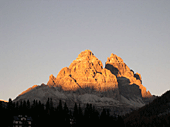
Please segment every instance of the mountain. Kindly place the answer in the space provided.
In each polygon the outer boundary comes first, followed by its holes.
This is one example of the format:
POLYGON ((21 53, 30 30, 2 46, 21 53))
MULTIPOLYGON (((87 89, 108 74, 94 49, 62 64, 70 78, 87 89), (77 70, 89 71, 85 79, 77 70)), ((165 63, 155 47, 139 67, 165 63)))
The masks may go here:
POLYGON ((7 102, 5 103, 9 102, 5 100, 0 100, 2 102, 7 102))
POLYGON ((111 71, 111 73, 115 75, 116 76, 119 83, 119 87, 121 87, 120 91, 122 91, 121 93, 125 95, 126 94, 125 92, 130 85, 131 85, 131 87, 135 85, 137 85, 141 91, 141 94, 143 98, 145 98, 152 97, 151 93, 148 91, 146 91, 146 89, 142 84, 142 79, 140 74, 139 73, 135 73, 135 75, 133 70, 129 70, 131 69, 125 64, 121 58, 114 54, 111 54, 110 58, 108 58, 106 64, 105 68, 111 71), (128 84, 126 87, 125 84, 128 84), (125 87, 124 91, 123 88, 123 87, 125 87))
POLYGON ((102 107, 106 107, 112 110, 116 110, 120 113, 128 112, 132 109, 138 108, 144 106, 148 102, 153 100, 153 96, 146 89, 142 84, 142 79, 140 74, 136 73, 132 70, 125 64, 121 58, 114 54, 109 57, 106 62, 105 69, 102 63, 90 50, 85 50, 79 54, 77 58, 71 63, 69 67, 65 67, 58 73, 57 78, 50 74, 47 85, 43 84, 39 86, 40 85, 35 85, 20 94, 14 101, 20 101, 29 99, 31 101, 35 100, 33 99, 39 100, 44 103, 46 102, 48 98, 53 98, 54 104, 57 105, 59 99, 65 102, 69 103, 69 107, 73 107, 75 102, 83 104, 90 103, 100 108, 102 107))
MULTIPOLYGON (((114 90, 118 88, 118 84, 117 81, 116 76, 112 74, 109 70, 105 69, 103 69, 103 65, 101 61, 96 58, 93 53, 89 50, 87 50, 85 51, 80 53, 77 59, 72 62, 69 67, 66 67, 62 69, 59 73, 56 78, 52 75, 51 75, 48 83, 47 84, 47 85, 52 86, 57 86, 61 85, 62 89, 67 91, 72 90, 74 91, 81 88, 82 89, 88 87, 93 88, 97 91, 101 91, 114 90)), ((116 91, 116 95, 117 93, 119 91, 116 91)))
POLYGON ((151 125, 156 127, 165 126, 169 126, 170 124, 170 94, 170 90, 166 92, 162 95, 163 96, 158 97, 151 102, 152 103, 147 104, 141 108, 125 116, 124 120, 127 125, 127 127, 130 126, 130 127, 133 126, 151 126, 151 125))
POLYGON ((0 100, 0 109, 1 107, 6 108, 7 106, 8 101, 4 100, 0 100))

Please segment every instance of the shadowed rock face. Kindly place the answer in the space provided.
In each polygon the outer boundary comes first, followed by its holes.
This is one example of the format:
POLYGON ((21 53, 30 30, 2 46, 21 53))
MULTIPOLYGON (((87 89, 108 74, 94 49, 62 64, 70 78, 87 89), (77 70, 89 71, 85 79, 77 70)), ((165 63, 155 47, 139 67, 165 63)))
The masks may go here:
POLYGON ((119 86, 122 88, 119 88, 120 91, 125 87, 127 88, 127 87, 131 87, 131 90, 132 91, 138 90, 136 89, 132 89, 133 87, 129 86, 131 85, 135 85, 134 84, 138 86, 139 86, 139 88, 141 92, 143 98, 145 98, 152 97, 152 96, 149 91, 146 91, 146 89, 142 84, 142 79, 140 74, 138 73, 134 74, 134 72, 125 64, 121 58, 116 55, 112 53, 110 57, 106 59, 108 60, 106 62, 105 68, 111 71, 112 73, 112 74, 116 75, 118 82, 119 82, 118 86, 119 86), (125 80, 125 78, 127 79, 129 80, 125 80), (123 87, 121 86, 124 86, 124 87, 123 87))
POLYGON ((129 67, 125 64, 121 58, 116 55, 112 53, 110 57, 108 57, 106 63, 105 68, 111 71, 112 73, 113 74, 117 76, 117 77, 121 77, 124 76, 129 77, 134 76, 133 70, 132 72, 129 67))
POLYGON ((56 78, 52 75, 51 75, 47 84, 47 85, 52 86, 61 86, 63 90, 68 91, 72 90, 74 91, 80 88, 84 88, 89 87, 94 89, 98 91, 101 91, 114 90, 115 94, 115 97, 117 94, 117 98, 119 96, 119 92, 124 93, 122 92, 124 88, 129 89, 129 93, 128 95, 130 96, 131 91, 136 91, 137 94, 137 91, 139 96, 141 94, 143 98, 151 97, 152 96, 149 91, 146 91, 146 88, 140 83, 142 83, 142 79, 140 74, 138 73, 134 74, 133 70, 129 70, 131 69, 125 64, 121 58, 116 55, 112 53, 110 57, 107 59, 106 64, 104 69, 103 70, 103 65, 101 61, 96 58, 93 53, 89 50, 84 50, 86 51, 81 52, 76 59, 71 63, 69 67, 66 67, 62 69, 59 73, 56 78), (133 87, 130 85, 135 85, 139 87, 133 87), (129 80, 124 80, 125 78, 129 80))
POLYGON ((105 69, 103 69, 103 65, 101 61, 96 58, 93 53, 89 50, 85 50, 79 54, 77 59, 72 62, 69 67, 66 67, 62 69, 59 73, 56 78, 52 75, 51 75, 47 84, 47 85, 52 86, 61 86, 63 90, 68 91, 72 90, 74 91, 80 88, 84 88, 89 87, 94 89, 97 91, 101 91, 114 90, 115 94, 115 96, 120 94, 119 93, 118 88, 118 84, 116 76, 112 74, 109 70, 105 69))
POLYGON ((141 91, 141 90, 138 85, 135 84, 129 85, 130 84, 130 80, 128 78, 122 77, 118 77, 119 90, 120 94, 128 99, 129 98, 134 98, 138 97, 142 98, 141 91))
POLYGON ((91 103, 95 105, 100 107, 105 106, 121 108, 123 110, 136 107, 140 107, 144 105, 143 99, 146 98, 152 97, 149 91, 146 91, 146 88, 142 84, 142 79, 139 73, 134 74, 133 70, 132 70, 125 64, 121 58, 114 54, 109 57, 106 62, 105 68, 103 68, 102 62, 97 58, 94 55, 90 50, 85 50, 79 54, 77 58, 71 63, 69 67, 63 67, 55 78, 53 75, 49 75, 49 80, 47 85, 43 85, 39 86, 36 85, 28 89, 20 94, 14 101, 28 100, 26 99, 32 100, 37 99, 44 103, 47 101, 48 97, 53 98, 55 104, 57 104, 57 101, 61 99, 65 102, 68 102, 70 106, 74 106, 75 102, 86 104, 84 103, 91 103))

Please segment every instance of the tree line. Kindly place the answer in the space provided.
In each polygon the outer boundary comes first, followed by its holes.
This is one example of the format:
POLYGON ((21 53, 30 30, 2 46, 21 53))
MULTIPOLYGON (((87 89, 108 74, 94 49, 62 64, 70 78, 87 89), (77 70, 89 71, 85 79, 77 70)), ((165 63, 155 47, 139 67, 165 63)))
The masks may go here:
POLYGON ((124 123, 123 119, 119 116, 114 116, 110 115, 110 111, 106 109, 104 109, 100 112, 91 104, 86 104, 85 108, 82 108, 80 104, 75 103, 74 108, 73 110, 69 109, 66 103, 62 103, 61 99, 57 107, 53 107, 53 102, 52 98, 48 98, 46 104, 42 104, 41 101, 34 100, 31 104, 29 100, 25 101, 22 101, 14 103, 10 98, 7 104, 7 106, 3 106, 1 101, 0 104, 0 119, 1 125, 6 126, 10 126, 12 127, 13 121, 13 117, 15 116, 22 115, 26 115, 32 117, 33 121, 32 122, 32 126, 38 127, 42 127, 53 126, 53 127, 58 126, 70 127, 89 126, 103 126, 112 127, 117 125, 121 126, 125 126, 124 123))

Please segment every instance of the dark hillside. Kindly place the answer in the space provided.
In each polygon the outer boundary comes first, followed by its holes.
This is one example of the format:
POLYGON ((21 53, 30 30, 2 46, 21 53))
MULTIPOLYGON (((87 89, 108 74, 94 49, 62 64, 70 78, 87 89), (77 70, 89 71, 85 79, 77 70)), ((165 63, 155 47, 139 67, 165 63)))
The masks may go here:
POLYGON ((141 108, 131 113, 126 115, 124 118, 124 120, 127 126, 150 126, 148 125, 157 126, 168 126, 170 123, 170 91, 168 91, 161 96, 156 98, 153 102, 148 104, 141 108))

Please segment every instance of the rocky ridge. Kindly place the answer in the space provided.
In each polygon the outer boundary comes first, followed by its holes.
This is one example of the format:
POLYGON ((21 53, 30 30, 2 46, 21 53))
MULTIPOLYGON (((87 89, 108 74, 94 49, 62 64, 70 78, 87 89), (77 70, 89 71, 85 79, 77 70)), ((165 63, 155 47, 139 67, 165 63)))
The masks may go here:
POLYGON ((102 62, 95 57, 93 53, 89 50, 85 50, 79 54, 77 59, 72 62, 69 67, 66 67, 62 69, 59 73, 56 78, 52 75, 49 78, 49 80, 47 84, 49 86, 55 86, 53 87, 61 86, 64 91, 75 91, 78 89, 83 89, 87 87, 92 88, 97 91, 103 92, 108 90, 112 90, 115 94, 115 96, 119 94, 118 88, 118 84, 116 76, 111 73, 110 70, 103 68, 103 66, 102 62))
POLYGON ((109 107, 115 110, 115 108, 125 110, 132 108, 136 108, 145 105, 144 98, 153 98, 149 91, 146 91, 146 88, 142 84, 142 79, 140 73, 135 73, 125 64, 121 58, 114 54, 109 57, 106 62, 105 68, 103 68, 102 62, 97 58, 94 55, 90 50, 85 50, 79 54, 77 58, 71 63, 69 67, 65 67, 58 73, 57 77, 50 75, 47 85, 43 85, 39 86, 36 85, 21 93, 14 101, 19 101, 27 99, 32 100, 36 99, 41 100, 44 104, 49 97, 53 98, 55 105, 58 101, 60 99, 65 102, 66 102, 73 106, 75 102, 81 103, 82 104, 91 103, 99 107, 103 107, 104 106, 109 107))
MULTIPOLYGON (((140 74, 139 73, 135 73, 134 75, 134 71, 129 68, 123 61, 121 58, 116 55, 112 53, 110 57, 108 58, 107 59, 106 63, 105 68, 111 71, 111 73, 115 75, 116 76, 119 83, 120 88, 121 87, 123 86, 127 86, 129 85, 139 87, 140 91, 141 89, 141 94, 143 98, 148 98, 152 97, 151 93, 148 91, 146 89, 142 84, 142 79, 140 74)), ((122 91, 123 94, 126 91, 122 91)))

